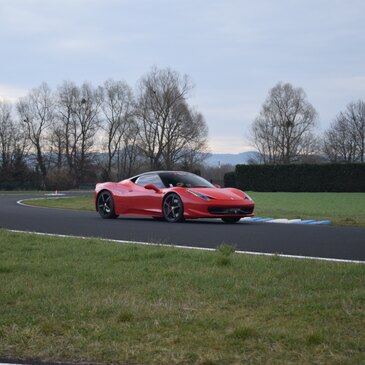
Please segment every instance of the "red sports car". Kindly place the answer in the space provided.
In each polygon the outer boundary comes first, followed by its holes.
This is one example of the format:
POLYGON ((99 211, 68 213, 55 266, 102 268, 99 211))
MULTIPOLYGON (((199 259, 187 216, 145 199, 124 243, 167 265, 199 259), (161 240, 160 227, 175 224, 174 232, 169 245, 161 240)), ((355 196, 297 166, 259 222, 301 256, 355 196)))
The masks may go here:
POLYGON ((243 217, 253 217, 254 202, 247 194, 240 190, 233 188, 221 188, 210 183, 201 177, 188 172, 178 171, 157 171, 144 173, 117 183, 109 182, 96 184, 95 193, 95 207, 100 216, 106 219, 115 218, 119 215, 127 215, 150 216, 156 219, 164 219, 169 222, 180 222, 185 219, 208 218, 220 218, 226 223, 236 223, 243 217))

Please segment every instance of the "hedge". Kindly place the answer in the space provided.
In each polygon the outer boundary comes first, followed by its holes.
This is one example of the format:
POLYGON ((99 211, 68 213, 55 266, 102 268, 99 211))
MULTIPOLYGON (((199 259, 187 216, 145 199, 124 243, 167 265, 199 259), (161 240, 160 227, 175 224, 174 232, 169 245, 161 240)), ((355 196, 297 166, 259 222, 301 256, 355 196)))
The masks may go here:
POLYGON ((226 187, 236 187, 243 190, 261 191, 274 192, 278 191, 289 192, 365 192, 365 164, 293 164, 289 165, 237 165, 234 173, 225 173, 224 180, 226 187))

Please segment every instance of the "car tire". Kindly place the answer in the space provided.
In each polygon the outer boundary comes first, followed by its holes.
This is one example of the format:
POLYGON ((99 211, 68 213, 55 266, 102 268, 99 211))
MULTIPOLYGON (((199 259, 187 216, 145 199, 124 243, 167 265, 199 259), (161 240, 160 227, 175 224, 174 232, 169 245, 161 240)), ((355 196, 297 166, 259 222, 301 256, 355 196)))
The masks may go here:
POLYGON ((173 193, 167 195, 163 201, 163 214, 164 218, 167 222, 174 223, 183 222, 184 220, 183 208, 183 204, 181 199, 177 194, 173 193))
POLYGON ((223 217, 222 220, 225 223, 236 223, 242 218, 240 217, 223 217))
POLYGON ((100 192, 97 199, 97 210, 100 215, 103 219, 113 219, 118 217, 119 216, 115 214, 115 210, 113 197, 111 193, 110 192, 105 190, 105 191, 100 192))

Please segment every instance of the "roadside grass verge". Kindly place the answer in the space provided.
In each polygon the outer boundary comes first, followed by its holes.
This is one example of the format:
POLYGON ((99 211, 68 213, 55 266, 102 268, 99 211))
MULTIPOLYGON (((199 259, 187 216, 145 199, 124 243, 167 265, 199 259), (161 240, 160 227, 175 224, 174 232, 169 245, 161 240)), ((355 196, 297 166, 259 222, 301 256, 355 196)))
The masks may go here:
MULTIPOLYGON (((365 193, 284 193, 248 192, 255 201, 256 206, 255 211, 256 216, 276 218, 331 220, 334 225, 365 227, 365 193)), ((41 206, 71 209, 94 210, 94 204, 92 195, 73 198, 52 198, 39 200, 25 201, 26 204, 41 206)))
POLYGON ((256 257, 236 254, 225 244, 214 252, 206 252, 172 248, 135 245, 121 245, 89 239, 59 238, 16 233, 0 230, 0 358, 26 358, 55 361, 144 364, 198 364, 202 365, 251 364, 360 364, 365 362, 365 265, 284 259, 279 257, 256 257))
POLYGON ((54 208, 58 208, 76 210, 95 210, 94 201, 93 195, 89 194, 90 195, 84 195, 73 197, 52 197, 41 199, 28 200, 24 201, 24 204, 54 208))
POLYGON ((250 196, 255 200, 255 215, 276 218, 286 218, 293 219, 297 218, 306 219, 331 220, 334 225, 344 225, 365 227, 365 193, 287 193, 277 192, 273 193, 261 192, 249 192, 250 196))

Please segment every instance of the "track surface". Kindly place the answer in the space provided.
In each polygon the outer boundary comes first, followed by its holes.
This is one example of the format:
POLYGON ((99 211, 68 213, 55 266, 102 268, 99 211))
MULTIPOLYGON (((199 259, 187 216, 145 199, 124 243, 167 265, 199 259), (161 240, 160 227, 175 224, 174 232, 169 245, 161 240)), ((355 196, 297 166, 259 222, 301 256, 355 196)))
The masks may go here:
POLYGON ((229 225, 216 221, 202 220, 190 221, 180 224, 173 224, 161 221, 154 221, 148 218, 135 218, 125 217, 112 220, 102 220, 96 212, 64 210, 22 206, 17 204, 18 200, 33 197, 29 195, 0 195, 0 227, 17 230, 80 236, 86 236, 138 242, 150 242, 155 243, 214 248, 223 243, 231 244, 238 250, 256 252, 351 260, 365 261, 365 228, 360 228, 262 223, 240 223, 229 225))

